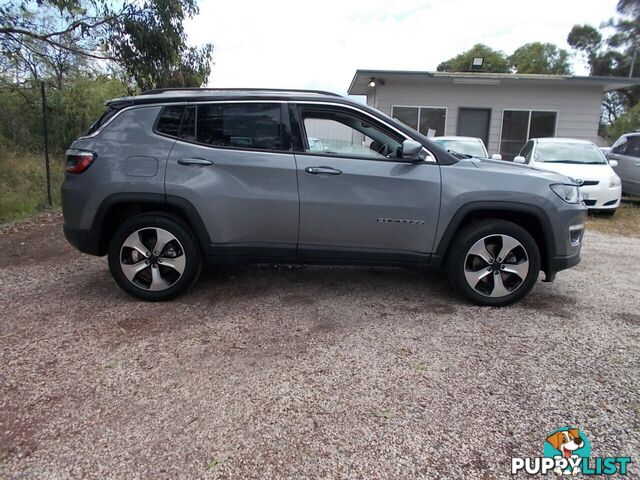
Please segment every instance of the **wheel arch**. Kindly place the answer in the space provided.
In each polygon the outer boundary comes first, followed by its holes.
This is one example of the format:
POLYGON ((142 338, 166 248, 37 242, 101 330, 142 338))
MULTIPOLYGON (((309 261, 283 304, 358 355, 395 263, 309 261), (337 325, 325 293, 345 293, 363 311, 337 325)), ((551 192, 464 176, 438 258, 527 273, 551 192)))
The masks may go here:
POLYGON ((543 271, 549 272, 549 261, 555 256, 555 243, 551 223, 547 215, 542 208, 534 205, 511 202, 472 202, 459 208, 453 216, 439 242, 432 257, 432 263, 439 265, 444 265, 453 240, 459 231, 474 221, 480 221, 484 219, 493 218, 510 221, 522 227, 531 234, 539 248, 541 257, 541 266, 543 271))
POLYGON ((166 213, 179 218, 191 231, 195 237, 200 251, 204 255, 210 243, 210 237, 202 220, 194 206, 187 200, 181 197, 169 195, 149 193, 116 193, 105 198, 98 210, 92 225, 92 231, 96 241, 96 254, 101 256, 107 253, 109 241, 117 226, 130 217, 147 212, 166 213))

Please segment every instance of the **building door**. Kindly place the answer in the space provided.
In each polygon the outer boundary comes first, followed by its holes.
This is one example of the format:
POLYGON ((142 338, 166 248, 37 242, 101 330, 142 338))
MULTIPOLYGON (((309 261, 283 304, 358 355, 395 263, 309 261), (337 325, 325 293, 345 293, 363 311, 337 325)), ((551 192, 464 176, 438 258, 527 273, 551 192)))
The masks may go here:
POLYGON ((462 136, 467 136, 481 138, 486 146, 488 147, 489 128, 491 113, 491 109, 473 108, 460 108, 458 116, 457 135, 462 136))

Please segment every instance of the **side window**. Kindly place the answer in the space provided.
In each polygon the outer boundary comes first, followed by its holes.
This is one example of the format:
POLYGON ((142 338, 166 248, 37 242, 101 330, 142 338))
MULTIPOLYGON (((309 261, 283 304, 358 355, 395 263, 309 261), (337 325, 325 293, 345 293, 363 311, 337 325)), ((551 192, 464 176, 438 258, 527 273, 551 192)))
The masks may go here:
POLYGON ((524 157, 526 161, 526 163, 530 163, 532 151, 533 151, 533 142, 529 140, 520 152, 519 155, 524 157))
POLYGON ((401 142, 388 132, 357 115, 343 111, 323 109, 314 110, 302 107, 301 114, 306 143, 304 150, 311 153, 334 156, 361 157, 372 159, 383 159, 398 158, 401 153, 401 142))
POLYGON ((640 135, 631 138, 625 154, 633 157, 640 158, 640 135))
POLYGON ((630 138, 628 137, 621 137, 612 148, 611 153, 620 154, 625 154, 626 150, 630 143, 630 138))
POLYGON ((198 105, 197 116, 197 142, 218 147, 246 148, 273 151, 289 150, 289 146, 283 143, 284 130, 281 120, 281 104, 277 103, 220 103, 218 104, 204 104, 198 105))
POLYGON ((183 105, 177 106, 169 106, 163 108, 156 124, 156 128, 157 132, 177 138, 180 127, 183 112, 185 108, 183 105))

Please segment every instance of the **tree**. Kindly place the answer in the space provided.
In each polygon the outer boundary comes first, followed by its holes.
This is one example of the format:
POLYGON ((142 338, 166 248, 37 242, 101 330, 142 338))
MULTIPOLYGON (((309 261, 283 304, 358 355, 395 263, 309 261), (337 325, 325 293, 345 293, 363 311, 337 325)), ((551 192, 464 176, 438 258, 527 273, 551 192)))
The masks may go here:
POLYGON ((640 129, 640 102, 620 116, 609 125, 605 129, 606 136, 613 142, 623 134, 631 132, 640 129))
POLYGON ((524 45, 516 49, 512 55, 508 57, 509 63, 515 68, 517 73, 530 74, 540 74, 571 75, 571 68, 569 62, 569 54, 566 50, 558 48, 555 44, 548 43, 532 42, 524 45))
MULTIPOLYGON (((619 0, 616 9, 619 16, 604 23, 603 26, 613 28, 614 34, 605 39, 594 27, 587 25, 575 25, 568 35, 567 42, 576 50, 584 55, 590 70, 590 75, 611 76, 628 76, 633 68, 635 77, 640 74, 640 0, 619 0), (632 66, 635 51, 636 64, 632 66)), ((608 92, 603 103, 603 120, 607 123, 615 122, 622 113, 629 110, 640 102, 640 87, 634 87, 614 92, 608 92)))
POLYGON ((441 63, 437 67, 437 71, 456 72, 470 71, 473 57, 483 57, 484 61, 482 71, 493 73, 510 73, 511 66, 506 56, 503 52, 494 50, 483 44, 476 44, 470 49, 452 58, 441 63))
POLYGON ((183 25, 184 20, 199 13, 195 0, 147 0, 143 9, 138 9, 123 17, 122 21, 116 22, 105 47, 123 68, 126 74, 133 79, 140 90, 146 90, 159 87, 197 87, 205 83, 209 75, 213 46, 209 43, 200 48, 187 46, 183 25))
POLYGON ((57 77, 67 73, 69 66, 92 60, 93 66, 116 65, 132 84, 142 89, 164 86, 200 86, 208 80, 213 46, 208 44, 198 48, 188 46, 183 26, 184 20, 198 14, 196 0, 126 0, 121 4, 108 0, 10 0, 0 6, 0 73, 20 81, 31 78, 39 79, 49 75, 51 70, 58 70, 57 77))

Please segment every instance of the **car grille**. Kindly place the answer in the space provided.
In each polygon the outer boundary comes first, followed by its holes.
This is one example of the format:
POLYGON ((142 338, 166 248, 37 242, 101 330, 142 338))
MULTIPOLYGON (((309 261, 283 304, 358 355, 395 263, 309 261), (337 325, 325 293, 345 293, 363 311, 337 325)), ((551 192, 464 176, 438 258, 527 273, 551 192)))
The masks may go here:
POLYGON ((584 180, 582 184, 579 186, 594 186, 599 184, 599 181, 593 180, 584 180))
POLYGON ((596 204, 596 200, 583 200, 586 206, 594 206, 596 204))

